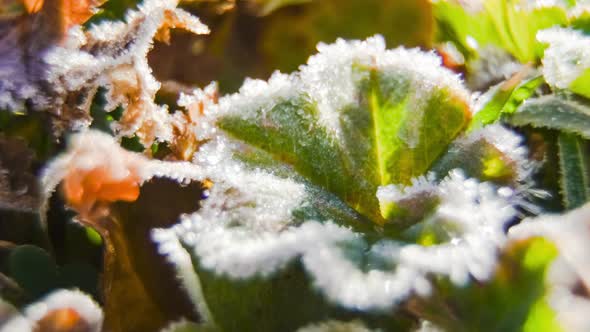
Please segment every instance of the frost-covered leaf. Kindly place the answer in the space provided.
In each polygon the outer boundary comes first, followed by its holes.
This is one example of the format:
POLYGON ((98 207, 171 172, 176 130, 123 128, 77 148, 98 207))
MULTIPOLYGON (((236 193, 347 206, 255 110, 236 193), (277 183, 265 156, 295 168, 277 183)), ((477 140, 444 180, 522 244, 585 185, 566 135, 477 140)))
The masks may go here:
POLYGON ((560 178, 561 192, 563 197, 565 208, 570 209, 580 207, 590 200, 590 172, 587 165, 586 154, 588 142, 574 134, 564 133, 560 133, 558 137, 558 142, 560 165, 560 178))
MULTIPOLYGON (((185 217, 172 229, 155 231, 154 236, 162 252, 184 272, 189 254, 199 279, 184 280, 198 310, 225 331, 255 330, 260 331, 290 330, 328 319, 342 320, 357 317, 370 321, 369 328, 406 329, 412 324, 397 310, 411 297, 426 297, 436 292, 435 278, 463 287, 473 280, 483 282, 493 275, 498 251, 505 241, 504 226, 517 216, 517 208, 525 200, 518 184, 527 181, 531 171, 525 169, 524 151, 517 136, 497 125, 486 128, 487 134, 475 133, 464 141, 489 141, 496 161, 486 165, 490 177, 500 177, 502 167, 496 160, 506 161, 513 181, 489 183, 466 177, 461 170, 441 170, 438 179, 428 174, 438 159, 448 154, 457 137, 462 134, 470 119, 469 95, 455 74, 441 67, 436 55, 400 48, 386 51, 382 40, 376 37, 363 41, 339 41, 331 45, 319 44, 320 53, 293 75, 274 74, 268 82, 248 80, 238 94, 221 97, 218 103, 206 106, 197 121, 197 139, 204 142, 192 161, 212 185, 197 212, 185 217)), ((191 105, 192 95, 184 95, 180 104, 191 105)))
POLYGON ((470 116, 467 93, 453 74, 438 67, 441 61, 432 55, 413 50, 400 49, 385 51, 382 38, 373 38, 363 42, 347 43, 340 41, 333 45, 320 45, 320 54, 311 58, 308 66, 302 67, 301 73, 290 76, 275 74, 269 82, 251 81, 243 87, 240 94, 227 98, 221 106, 216 124, 230 136, 260 149, 286 164, 313 183, 339 197, 362 214, 379 222, 377 203, 374 194, 378 186, 394 183, 407 184, 412 177, 424 174, 466 124, 470 116))
POLYGON ((590 205, 588 204, 562 215, 548 215, 527 219, 509 231, 510 239, 532 239, 542 237, 543 241, 550 242, 558 249, 558 254, 552 263, 547 275, 548 291, 546 295, 547 302, 554 313, 558 323, 565 331, 582 331, 590 328, 590 321, 585 313, 590 307, 590 302, 586 290, 590 282, 590 260, 586 254, 589 250, 590 238, 589 226, 590 216, 590 205))
POLYGON ((479 50, 491 45, 506 51, 522 63, 535 62, 542 56, 543 46, 536 39, 537 31, 557 25, 564 25, 568 23, 566 9, 558 5, 543 5, 529 4, 529 1, 484 0, 480 1, 448 1, 440 0, 434 2, 434 13, 438 27, 438 41, 452 41, 466 57, 477 57, 479 50))
POLYGON ((529 126, 554 129, 565 132, 579 135, 587 139, 590 138, 590 108, 587 101, 572 96, 556 95, 546 95, 541 97, 529 99, 518 107, 515 113, 506 116, 505 120, 512 125, 519 126, 529 126))
MULTIPOLYGON (((34 55, 35 61, 23 63, 23 57, 9 52, 0 58, 11 70, 1 73, 3 79, 0 94, 4 96, 2 108, 18 108, 17 104, 27 101, 34 109, 50 111, 54 116, 56 133, 60 133, 67 129, 80 129, 88 126, 91 122, 90 107, 99 87, 106 88, 107 103, 103 111, 108 112, 121 105, 125 108, 122 118, 114 124, 114 131, 120 136, 137 136, 145 147, 149 147, 155 139, 175 143, 174 126, 178 117, 170 114, 166 107, 156 104, 154 98, 161 85, 153 76, 147 60, 147 53, 152 48, 154 37, 165 41, 171 28, 183 29, 196 34, 207 34, 209 29, 195 17, 177 7, 178 0, 147 0, 139 6, 138 10, 128 12, 124 22, 112 22, 104 21, 85 29, 80 26, 75 26, 68 30, 67 37, 59 43, 52 41, 43 44, 35 45, 36 49, 28 52, 34 55), (24 75, 30 72, 34 73, 35 77, 24 75)), ((18 50, 15 40, 6 40, 7 48, 18 50)))
POLYGON ((590 52, 590 37, 586 36, 580 31, 573 30, 569 28, 554 28, 545 30, 539 32, 537 38, 541 42, 548 44, 548 46, 544 53, 542 71, 546 81, 552 86, 559 89, 569 89, 574 92, 586 97, 590 97, 590 91, 587 84, 589 77, 590 62, 589 58, 590 52))
POLYGON ((543 239, 533 239, 526 241, 515 241, 507 244, 500 254, 499 262, 492 275, 488 281, 459 288, 439 279, 439 292, 431 297, 423 299, 419 298, 413 299, 408 305, 411 311, 441 327, 445 331, 533 331, 532 327, 540 325, 535 320, 540 319, 547 324, 539 331, 560 331, 556 328, 555 315, 550 309, 547 316, 539 317, 536 312, 546 297, 548 290, 545 281, 549 268, 556 256, 556 250, 552 243, 543 239))
POLYGON ((197 166, 183 162, 166 162, 148 159, 141 155, 124 150, 112 137, 100 132, 88 131, 72 138, 67 151, 51 163, 45 171, 43 182, 47 197, 61 183, 66 200, 79 214, 77 221, 96 230, 103 238, 105 247, 104 268, 101 284, 101 292, 105 299, 106 326, 112 331, 144 331, 159 330, 170 321, 184 317, 198 319, 188 298, 179 286, 172 266, 159 254, 150 237, 151 228, 166 227, 176 223, 180 214, 192 212, 198 208, 202 190, 200 183, 191 180, 204 180, 197 166), (184 187, 177 182, 187 182, 184 187), (123 317, 119 312, 127 312, 123 317))
POLYGON ((18 314, 14 316, 2 325, 0 327, 0 332, 11 332, 15 331, 24 332, 49 331, 72 332, 98 332, 102 331, 103 321, 103 313, 99 306, 88 296, 78 291, 74 291, 61 289, 53 292, 43 299, 28 306, 24 309, 22 315, 18 314))
POLYGON ((0 109, 22 110, 25 100, 34 99, 41 101, 37 96, 40 92, 39 84, 43 81, 43 64, 42 57, 52 47, 63 43, 67 32, 71 27, 84 22, 89 18, 94 10, 102 1, 88 0, 79 1, 69 0, 59 1, 49 0, 45 1, 41 0, 34 1, 28 0, 22 3, 26 9, 19 15, 0 17, 0 54, 0 109))
POLYGON ((433 166, 431 170, 439 179, 455 168, 460 168, 470 177, 494 182, 501 185, 508 185, 516 187, 519 182, 526 182, 534 168, 534 164, 528 160, 528 152, 521 139, 518 135, 499 125, 491 125, 474 131, 454 141, 447 151, 433 166))

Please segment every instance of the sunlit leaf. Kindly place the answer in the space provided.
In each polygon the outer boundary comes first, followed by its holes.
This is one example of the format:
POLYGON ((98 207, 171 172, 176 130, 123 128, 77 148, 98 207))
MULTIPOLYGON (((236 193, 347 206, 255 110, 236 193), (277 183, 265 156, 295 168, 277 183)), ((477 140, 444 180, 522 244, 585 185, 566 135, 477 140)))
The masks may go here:
POLYGON ((478 47, 491 45, 504 49, 522 63, 537 62, 542 55, 543 47, 536 39, 537 31, 557 25, 565 25, 568 21, 565 9, 558 6, 543 6, 528 8, 524 5, 524 1, 486 0, 463 5, 450 1, 435 1, 434 6, 434 13, 438 28, 438 41, 452 41, 466 57, 477 57, 478 47), (471 6, 475 8, 464 8, 471 6))
POLYGON ((522 81, 522 78, 516 76, 511 79, 495 87, 491 97, 473 117, 469 130, 473 130, 495 122, 499 120, 502 114, 510 114, 515 112, 516 108, 526 100, 531 97, 544 82, 542 76, 535 77, 522 81))
POLYGON ((526 241, 510 243, 501 255, 499 264, 492 279, 488 282, 483 284, 475 284, 459 289, 446 285, 441 285, 441 293, 426 301, 418 299, 409 303, 410 310, 417 312, 421 316, 448 330, 457 331, 520 331, 529 329, 542 323, 548 323, 541 331, 556 331, 555 314, 551 308, 542 307, 547 289, 545 278, 548 268, 557 255, 557 250, 551 242, 541 238, 526 241), (544 310, 545 315, 540 316, 538 310, 544 310))

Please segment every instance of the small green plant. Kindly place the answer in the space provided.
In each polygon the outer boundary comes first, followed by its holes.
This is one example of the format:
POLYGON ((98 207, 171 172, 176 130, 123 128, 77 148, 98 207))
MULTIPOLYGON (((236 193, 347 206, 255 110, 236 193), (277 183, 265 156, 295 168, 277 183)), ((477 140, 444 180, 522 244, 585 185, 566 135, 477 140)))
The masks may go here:
MULTIPOLYGON (((167 87, 156 79, 147 56, 155 40, 170 41, 170 28, 181 28, 198 35, 210 30, 175 1, 147 0, 128 13, 123 23, 108 21, 118 16, 108 6, 85 27, 75 24, 66 36, 37 51, 35 76, 13 67, 14 79, 0 82, 0 106, 6 109, 5 128, 18 122, 15 118, 24 106, 29 122, 51 113, 50 136, 71 132, 67 146, 39 146, 25 135, 1 136, 11 154, 0 155, 0 202, 10 211, 30 213, 37 246, 6 243, 8 272, 0 274, 1 312, 8 312, 0 331, 76 331, 584 331, 590 327, 589 270, 590 175, 589 167, 590 112, 588 6, 567 2, 547 5, 528 1, 435 1, 420 5, 433 15, 432 51, 401 46, 388 49, 383 35, 318 44, 316 53, 289 75, 277 71, 266 80, 247 78, 237 93, 220 94, 216 82, 197 89, 175 88, 173 102, 166 99, 167 87), (49 234, 54 216, 65 205, 72 209, 86 246, 103 251, 98 269, 80 268, 59 257, 49 234), (38 177, 20 169, 19 176, 41 188, 18 195, 10 180, 18 160, 30 165, 31 148, 47 152, 38 177), (24 136, 29 147, 14 142, 13 136, 24 136)), ((314 6, 315 1, 251 1, 249 8, 263 15, 295 6, 314 6)))

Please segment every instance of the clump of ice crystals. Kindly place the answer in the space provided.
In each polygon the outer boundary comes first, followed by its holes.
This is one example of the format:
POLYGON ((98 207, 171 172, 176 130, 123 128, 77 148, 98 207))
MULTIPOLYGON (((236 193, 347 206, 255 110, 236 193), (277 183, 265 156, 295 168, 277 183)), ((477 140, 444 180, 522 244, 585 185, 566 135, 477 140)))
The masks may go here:
POLYGON ((107 103, 105 111, 110 111, 121 105, 126 109, 121 120, 115 123, 113 129, 121 136, 137 135, 145 146, 150 146, 154 140, 167 141, 173 140, 172 127, 174 119, 165 107, 156 104, 154 100, 156 92, 160 89, 160 84, 153 75, 148 63, 147 56, 156 38, 164 38, 169 28, 181 28, 196 34, 205 34, 209 32, 208 28, 192 15, 177 7, 179 0, 147 0, 138 5, 138 10, 128 12, 123 22, 101 22, 85 30, 79 25, 69 30, 63 42, 49 47, 32 56, 35 68, 14 69, 15 65, 23 67, 21 58, 13 59, 11 53, 4 54, 0 59, 0 78, 8 78, 0 84, 0 107, 16 108, 25 100, 29 100, 34 109, 52 112, 55 116, 55 129, 59 133, 66 129, 84 129, 91 123, 90 106, 99 88, 105 88, 107 103), (34 73, 33 77, 26 76, 27 70, 34 73))
POLYGON ((537 34, 537 39, 541 42, 549 44, 549 46, 544 53, 542 72, 547 82, 551 85, 561 89, 565 89, 586 70, 590 68, 590 39, 581 32, 566 28, 552 28, 541 31, 537 34))
MULTIPOLYGON (((298 224, 289 211, 302 202, 300 188, 284 179, 263 179, 269 175, 257 174, 246 175, 249 191, 240 195, 225 187, 212 193, 201 210, 189 216, 171 230, 159 230, 156 238, 162 248, 169 248, 177 236, 186 245, 190 246, 204 268, 234 279, 243 279, 258 276, 269 277, 294 260, 299 259, 310 275, 314 285, 332 301, 342 306, 362 310, 384 309, 399 303, 412 294, 427 296, 432 288, 427 276, 433 273, 448 276, 455 284, 464 285, 471 277, 483 281, 491 275, 496 261, 497 249, 505 240, 503 226, 517 213, 512 205, 490 185, 466 178, 458 171, 453 173, 439 185, 427 184, 422 179, 416 183, 421 189, 434 191, 442 200, 431 221, 456 230, 448 234, 448 241, 429 247, 385 240, 369 245, 364 235, 330 221, 322 223, 311 220, 298 224), (392 268, 364 268, 356 259, 349 257, 342 248, 344 244, 362 252, 366 251, 369 257, 386 263, 392 268)), ((178 255, 175 251, 165 250, 167 255, 178 255)), ((387 197, 387 189, 383 189, 380 196, 387 197)), ((175 250, 185 250, 175 245, 175 250)))

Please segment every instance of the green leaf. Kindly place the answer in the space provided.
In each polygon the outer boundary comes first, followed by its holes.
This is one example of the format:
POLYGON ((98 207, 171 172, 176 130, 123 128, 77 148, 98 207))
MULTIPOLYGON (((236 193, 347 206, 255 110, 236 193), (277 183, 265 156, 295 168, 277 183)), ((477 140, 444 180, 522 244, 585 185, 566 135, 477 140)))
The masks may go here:
POLYGON ((58 282, 58 268, 52 257, 44 250, 38 247, 30 245, 25 245, 15 248, 11 253, 8 261, 10 277, 16 281, 22 289, 26 292, 28 299, 33 300, 37 299, 45 295, 53 289, 57 288, 58 282))
POLYGON ((515 185, 519 179, 518 161, 513 160, 500 150, 484 136, 481 136, 466 142, 458 142, 452 145, 447 153, 436 162, 431 171, 435 173, 439 179, 443 178, 452 170, 458 168, 462 169, 468 176, 505 185, 515 185))
POLYGON ((538 300, 532 307, 525 323, 523 327, 523 332, 565 332, 565 330, 561 327, 557 321, 556 312, 550 307, 549 300, 545 297, 538 300))
POLYGON ((523 9, 520 1, 492 0, 484 0, 481 10, 473 14, 458 4, 448 1, 438 1, 434 3, 434 14, 438 28, 438 41, 452 41, 467 58, 472 58, 477 55, 477 50, 472 47, 468 39, 472 38, 480 46, 493 45, 505 50, 522 63, 537 62, 542 55, 543 46, 536 39, 536 33, 540 30, 556 25, 566 25, 568 21, 565 9, 557 6, 551 7, 541 7, 530 10, 523 9))
POLYGON ((500 119, 501 115, 514 113, 519 105, 532 96, 536 91, 544 82, 543 76, 537 76, 523 81, 511 79, 492 89, 496 89, 489 101, 475 114, 469 127, 469 131, 480 128, 486 125, 494 123, 500 119))
POLYGON ((151 229, 158 227, 164 227, 176 223, 180 214, 197 210, 202 189, 199 183, 192 183, 184 187, 173 181, 156 178, 143 184, 138 200, 134 202, 118 202, 111 206, 111 214, 100 224, 93 225, 103 235, 105 246, 104 269, 101 285, 101 292, 104 297, 105 325, 112 332, 143 331, 156 331, 162 328, 170 321, 185 318, 198 320, 193 306, 185 292, 181 289, 174 270, 158 252, 151 238, 151 229))
POLYGON ((377 200, 375 194, 378 186, 390 184, 408 184, 411 178, 425 173, 467 123, 469 115, 466 102, 460 99, 455 92, 443 86, 423 92, 419 90, 422 83, 408 70, 397 69, 391 73, 361 65, 353 65, 352 76, 361 78, 352 82, 359 93, 351 103, 332 110, 340 126, 341 135, 336 136, 320 120, 320 112, 317 105, 326 101, 312 99, 304 92, 287 100, 280 99, 261 106, 248 115, 232 110, 218 120, 217 125, 234 138, 264 151, 280 162, 291 167, 310 182, 335 195, 360 213, 378 223, 382 223, 377 200))
POLYGON ((548 95, 529 99, 518 108, 514 114, 505 117, 506 121, 515 126, 527 126, 547 128, 559 130, 565 132, 579 135, 587 139, 590 138, 590 108, 587 101, 569 96, 557 95, 548 95))
POLYGON ((550 308, 543 306, 548 290, 545 280, 548 268, 557 255, 557 250, 551 241, 541 238, 535 238, 525 241, 515 241, 509 244, 502 252, 499 264, 493 278, 488 282, 481 284, 471 284, 462 288, 457 288, 439 280, 440 292, 431 298, 418 300, 410 306, 411 310, 446 330, 451 331, 479 331, 483 332, 502 331, 531 331, 530 329, 542 323, 547 323, 540 331, 559 331, 550 328, 556 327, 555 314, 550 308))
MULTIPOLYGON (((415 295, 419 297, 436 292, 436 278, 464 285, 472 278, 482 282, 491 274, 499 244, 494 240, 504 238, 503 226, 516 215, 512 201, 498 194, 496 185, 478 180, 505 177, 505 169, 514 170, 502 159, 508 154, 517 154, 520 142, 512 132, 505 150, 492 145, 483 161, 485 166, 476 179, 469 179, 459 169, 439 176, 444 180, 430 179, 429 173, 440 158, 444 158, 470 121, 469 95, 456 75, 440 66, 440 59, 431 54, 405 49, 386 50, 382 38, 375 37, 364 41, 338 41, 333 45, 319 45, 320 52, 292 75, 276 73, 268 81, 248 80, 237 94, 223 97, 196 121, 202 126, 204 141, 194 162, 212 184, 200 208, 173 228, 153 233, 161 249, 180 270, 188 269, 185 257, 189 255, 199 280, 184 279, 187 287, 211 318, 206 322, 215 322, 223 331, 290 331, 317 321, 361 319, 370 327, 388 330, 408 330, 409 324, 403 310, 397 310, 415 295), (377 190, 386 193, 377 199, 377 190)), ((495 138, 502 140, 507 136, 500 132, 495 138)))
POLYGON ((573 209, 581 206, 585 203, 590 200, 590 174, 586 160, 587 142, 581 138, 574 134, 564 133, 560 133, 558 137, 559 156, 560 166, 560 185, 565 207, 568 209, 573 209))
MULTIPOLYGON (((310 286, 310 280, 303 267, 299 262, 292 263, 277 275, 271 279, 259 277, 241 280, 235 280, 219 275, 202 267, 199 261, 194 261, 195 267, 201 281, 207 303, 213 313, 216 322, 222 331, 243 331, 252 332, 291 331, 304 326, 327 318, 342 319, 361 315, 362 313, 340 307, 331 303, 319 292, 310 286)), ((412 322, 409 317, 385 312, 376 312, 366 316, 374 325, 388 331, 406 330, 411 326, 412 322)))
POLYGON ((161 332, 220 332, 219 328, 212 326, 203 324, 199 324, 192 322, 183 320, 179 322, 174 322, 164 329, 161 330, 161 332))
POLYGON ((573 92, 583 96, 587 98, 590 98, 590 69, 586 69, 583 73, 570 83, 569 89, 573 92))

